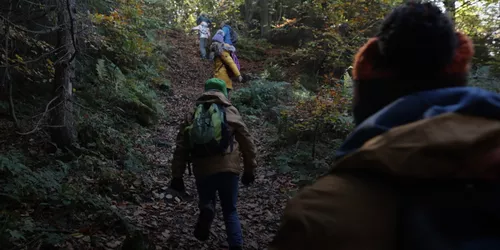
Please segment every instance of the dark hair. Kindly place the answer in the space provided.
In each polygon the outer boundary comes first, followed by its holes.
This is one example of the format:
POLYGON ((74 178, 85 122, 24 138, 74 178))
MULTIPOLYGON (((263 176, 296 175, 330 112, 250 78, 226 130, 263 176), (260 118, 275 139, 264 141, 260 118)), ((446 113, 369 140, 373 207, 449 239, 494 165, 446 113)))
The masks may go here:
POLYGON ((452 20, 435 5, 431 3, 417 3, 411 2, 402 5, 396 8, 385 18, 378 34, 378 43, 381 53, 385 60, 385 66, 394 70, 399 74, 406 76, 416 73, 415 77, 422 76, 428 76, 439 72, 452 61, 456 49, 458 45, 458 41, 452 20))
POLYGON ((451 19, 436 6, 430 3, 414 3, 410 2, 402 5, 394 9, 385 19, 377 36, 380 55, 373 63, 373 67, 387 69, 394 75, 386 78, 362 79, 357 82, 358 101, 354 104, 353 111, 356 124, 360 123, 387 105, 401 97, 413 93, 421 91, 464 85, 466 81, 465 75, 445 75, 443 71, 453 60, 458 44, 458 38, 451 19))

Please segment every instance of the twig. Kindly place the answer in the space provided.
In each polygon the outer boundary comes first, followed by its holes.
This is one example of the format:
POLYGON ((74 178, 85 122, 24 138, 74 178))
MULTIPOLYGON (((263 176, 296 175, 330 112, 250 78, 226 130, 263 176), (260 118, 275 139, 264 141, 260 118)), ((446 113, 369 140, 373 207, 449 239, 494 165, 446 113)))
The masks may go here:
MULTIPOLYGON (((9 76, 9 69, 5 68, 3 79, 4 83, 7 82, 9 90, 9 102, 10 112, 17 129, 21 128, 20 127, 15 111, 15 107, 13 97, 13 84, 9 76)), ((10 35, 9 37, 10 29, 10 25, 6 22, 5 29, 5 55, 7 66, 9 63, 9 45, 10 35)), ((10 0, 9 3, 9 10, 7 16, 10 17, 12 8, 12 0, 10 0)))
POLYGON ((37 3, 31 1, 25 0, 21 0, 22 2, 26 2, 26 3, 34 5, 40 7, 52 7, 56 5, 48 5, 37 3))
POLYGON ((76 232, 74 231, 59 229, 48 229, 36 228, 32 230, 35 232, 43 232, 56 233, 60 233, 71 234, 76 232))
POLYGON ((0 18, 4 20, 15 28, 21 31, 29 33, 37 34, 41 35, 53 33, 61 28, 60 26, 52 27, 49 29, 37 31, 31 30, 29 30, 14 23, 5 17, 4 17, 0 15, 0 18))
POLYGON ((28 135, 33 133, 37 131, 39 128, 41 122, 45 117, 49 110, 49 108, 52 103, 53 102, 58 99, 60 95, 56 95, 46 106, 45 110, 42 116, 37 123, 34 129, 28 132, 23 133, 19 132, 16 132, 17 134, 22 135, 28 135))
POLYGON ((20 127, 20 125, 15 112, 15 106, 13 98, 13 84, 9 76, 8 68, 6 68, 4 74, 4 79, 8 82, 9 92, 9 100, 10 112, 13 120, 16 125, 16 128, 19 129, 20 127))
POLYGON ((52 54, 57 52, 58 50, 62 49, 62 48, 67 45, 63 45, 63 46, 56 48, 44 54, 43 54, 37 58, 33 59, 34 60, 25 61, 21 63, 14 64, 0 65, 0 68, 4 68, 13 67, 20 65, 26 65, 26 64, 38 62, 39 60, 43 59, 48 56, 52 54))

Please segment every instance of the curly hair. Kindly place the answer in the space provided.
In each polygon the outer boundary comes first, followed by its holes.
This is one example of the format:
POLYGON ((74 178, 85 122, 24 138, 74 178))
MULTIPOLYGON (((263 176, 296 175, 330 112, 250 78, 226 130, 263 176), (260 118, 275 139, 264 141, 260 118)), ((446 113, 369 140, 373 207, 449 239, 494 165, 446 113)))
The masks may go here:
POLYGON ((442 70, 452 61, 458 42, 452 20, 435 5, 431 3, 419 3, 411 2, 402 5, 394 9, 385 19, 377 35, 380 52, 384 59, 385 63, 385 67, 391 68, 404 75, 425 71, 425 75, 436 73, 442 70))

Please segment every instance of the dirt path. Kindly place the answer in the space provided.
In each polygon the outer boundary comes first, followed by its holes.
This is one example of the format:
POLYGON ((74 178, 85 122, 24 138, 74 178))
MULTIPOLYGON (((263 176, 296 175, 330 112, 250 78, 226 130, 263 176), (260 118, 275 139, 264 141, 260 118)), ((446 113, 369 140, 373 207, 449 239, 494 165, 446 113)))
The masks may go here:
MULTIPOLYGON (((225 242, 225 230, 220 207, 218 207, 217 218, 212 228, 212 237, 206 242, 199 242, 192 236, 193 226, 197 218, 197 200, 193 177, 186 174, 185 181, 190 197, 180 198, 170 194, 167 189, 170 178, 169 164, 171 159, 179 123, 187 112, 191 110, 195 99, 202 92, 203 82, 211 76, 212 66, 210 62, 200 60, 196 40, 192 37, 188 38, 181 34, 171 33, 169 40, 173 41, 174 48, 182 48, 172 52, 171 62, 168 68, 168 78, 172 80, 173 95, 168 96, 164 94, 161 98, 169 117, 158 125, 156 130, 143 136, 150 139, 161 138, 167 142, 165 147, 153 146, 147 149, 150 160, 160 167, 148 173, 151 180, 151 200, 143 203, 139 206, 129 206, 124 211, 134 225, 149 233, 149 241, 156 245, 156 249, 220 249, 220 244, 225 242)), ((245 188, 241 184, 238 208, 243 231, 245 244, 244 249, 265 249, 272 237, 278 226, 281 213, 287 199, 286 193, 290 184, 290 178, 278 174, 261 158, 266 151, 265 144, 266 132, 263 127, 250 127, 261 155, 257 172, 257 179, 254 185, 245 188)))

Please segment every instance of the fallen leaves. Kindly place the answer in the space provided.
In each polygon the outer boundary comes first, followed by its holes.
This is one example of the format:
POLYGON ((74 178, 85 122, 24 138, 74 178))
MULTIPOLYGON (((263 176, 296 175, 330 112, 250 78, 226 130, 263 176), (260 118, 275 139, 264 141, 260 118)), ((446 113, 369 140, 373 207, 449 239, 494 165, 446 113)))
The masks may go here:
POLYGON ((122 242, 117 240, 116 241, 112 241, 107 243, 106 246, 110 247, 111 248, 116 248, 122 244, 122 242))
MULTIPOLYGON (((112 230, 104 232, 87 231, 71 234, 73 240, 90 247, 95 244, 100 249, 118 249, 126 245, 127 241, 124 235, 130 226, 135 228, 142 234, 147 236, 147 243, 156 246, 149 249, 174 249, 178 250, 199 249, 215 249, 226 241, 226 230, 219 202, 217 206, 217 215, 211 230, 211 238, 205 242, 198 242, 193 235, 193 230, 198 214, 198 206, 194 178, 186 175, 185 179, 186 189, 195 195, 177 193, 169 189, 170 173, 169 165, 174 148, 171 142, 175 142, 179 123, 192 108, 192 104, 202 91, 204 81, 212 76, 212 63, 199 61, 196 40, 185 43, 185 39, 180 39, 172 45, 181 49, 173 52, 168 74, 174 90, 174 95, 159 94, 170 119, 161 122, 158 126, 144 134, 136 135, 142 141, 158 141, 158 138, 166 142, 161 145, 154 143, 150 145, 140 145, 140 150, 154 167, 131 179, 127 186, 134 202, 113 201, 109 204, 127 225, 124 233, 112 230)), ((245 242, 244 249, 265 249, 271 240, 279 225, 282 210, 288 198, 286 191, 290 187, 290 178, 279 174, 264 165, 257 169, 256 183, 248 187, 241 187, 239 195, 238 209, 245 242)), ((266 131, 266 127, 252 124, 251 129, 256 140, 262 158, 266 155, 268 134, 273 132, 266 131)), ((88 177, 83 180, 90 184, 96 180, 88 177)), ((266 163, 263 158, 258 161, 266 163)), ((103 224, 111 223, 107 221, 103 224)))

